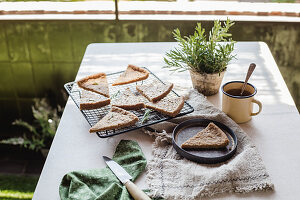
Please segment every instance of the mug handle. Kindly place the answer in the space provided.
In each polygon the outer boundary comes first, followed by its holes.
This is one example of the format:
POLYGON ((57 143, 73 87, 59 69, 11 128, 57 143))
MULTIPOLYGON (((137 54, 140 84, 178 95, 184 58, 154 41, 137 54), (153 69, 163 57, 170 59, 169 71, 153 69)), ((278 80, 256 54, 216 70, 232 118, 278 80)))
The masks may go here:
POLYGON ((259 111, 255 113, 252 113, 249 115, 253 116, 257 115, 261 112, 262 108, 262 103, 259 101, 255 99, 253 99, 252 102, 257 104, 259 107, 259 111))

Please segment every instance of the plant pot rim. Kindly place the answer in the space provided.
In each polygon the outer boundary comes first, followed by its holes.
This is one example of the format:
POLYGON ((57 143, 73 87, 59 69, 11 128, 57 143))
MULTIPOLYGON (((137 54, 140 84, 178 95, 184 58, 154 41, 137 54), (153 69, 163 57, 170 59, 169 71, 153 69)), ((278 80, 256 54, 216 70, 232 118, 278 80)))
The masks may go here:
POLYGON ((210 73, 202 72, 191 70, 189 70, 189 71, 200 74, 209 74, 211 75, 223 73, 227 70, 224 70, 220 72, 210 73))

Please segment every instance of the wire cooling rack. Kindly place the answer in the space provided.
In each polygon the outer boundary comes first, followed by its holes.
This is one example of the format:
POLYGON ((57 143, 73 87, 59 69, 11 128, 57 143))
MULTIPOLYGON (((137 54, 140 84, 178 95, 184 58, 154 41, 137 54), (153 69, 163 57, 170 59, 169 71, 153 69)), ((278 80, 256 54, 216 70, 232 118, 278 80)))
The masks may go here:
MULTIPOLYGON (((140 119, 135 125, 123 128, 111 130, 97 132, 97 134, 100 138, 104 138, 109 137, 127 132, 151 125, 174 118, 182 116, 190 113, 194 111, 193 107, 186 102, 185 102, 183 107, 180 113, 175 117, 170 117, 153 110, 148 110, 149 113, 147 119, 142 122, 143 117, 147 109, 145 108, 129 111, 136 115, 140 119)), ((164 84, 156 75, 152 73, 149 69, 145 68, 150 72, 149 77, 145 80, 133 83, 123 85, 115 86, 110 85, 119 77, 119 75, 125 71, 122 71, 110 74, 107 74, 107 78, 109 86, 109 90, 111 98, 117 95, 121 92, 128 88, 137 95, 140 95, 136 90, 136 85, 146 84, 150 83, 155 80, 157 80, 164 84)), ((108 113, 111 107, 112 106, 108 105, 99 109, 85 110, 80 110, 90 125, 92 126, 95 124, 108 113)), ((79 109, 80 106, 80 102, 81 88, 79 88, 76 82, 69 82, 64 85, 66 90, 76 104, 79 109)), ((172 90, 167 96, 166 98, 170 98, 180 96, 172 90)))

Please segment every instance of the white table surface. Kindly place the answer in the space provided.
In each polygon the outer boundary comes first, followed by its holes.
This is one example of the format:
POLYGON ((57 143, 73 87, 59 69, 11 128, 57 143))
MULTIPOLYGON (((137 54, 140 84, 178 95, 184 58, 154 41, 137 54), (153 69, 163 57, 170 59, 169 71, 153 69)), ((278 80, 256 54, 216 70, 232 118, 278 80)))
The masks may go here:
MULTIPOLYGON (((249 81, 257 87, 258 91, 256 96, 263 104, 263 109, 261 113, 250 121, 240 125, 243 129, 252 139, 261 155, 275 186, 275 192, 255 192, 248 194, 224 194, 213 199, 238 199, 242 198, 251 199, 298 199, 300 195, 299 185, 300 177, 300 117, 293 100, 275 62, 267 45, 262 42, 237 42, 236 49, 237 59, 232 61, 228 67, 223 82, 235 80, 243 80, 250 63, 255 62, 257 67, 249 81)), ((138 131, 134 131, 104 139, 88 132, 90 126, 72 100, 68 99, 62 118, 35 191, 33 199, 38 200, 54 200, 59 199, 59 185, 63 176, 70 171, 105 167, 102 155, 112 156, 116 146, 121 139, 137 140, 148 160, 151 156, 151 145, 153 141, 150 137, 138 131)), ((138 66, 147 67, 163 80, 172 82, 176 85, 192 86, 188 72, 171 74, 168 70, 162 69, 164 53, 174 47, 177 43, 102 43, 100 44, 92 44, 88 46, 79 70, 76 80, 90 74, 98 72, 116 72, 126 69, 128 64, 134 64, 138 66)), ((221 92, 207 99, 220 108, 221 102, 221 92)), ((147 188, 145 181, 145 172, 135 182, 142 188, 147 188)))

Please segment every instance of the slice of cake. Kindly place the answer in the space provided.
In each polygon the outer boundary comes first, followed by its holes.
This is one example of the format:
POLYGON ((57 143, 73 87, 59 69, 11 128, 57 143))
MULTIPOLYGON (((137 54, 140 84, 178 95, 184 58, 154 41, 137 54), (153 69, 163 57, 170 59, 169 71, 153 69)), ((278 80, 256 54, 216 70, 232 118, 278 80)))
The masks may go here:
POLYGON ((159 100, 162 99, 169 94, 173 87, 173 84, 171 83, 164 84, 156 80, 152 82, 153 83, 142 85, 137 85, 136 88, 138 91, 150 101, 154 102, 159 100))
POLYGON ((80 110, 83 110, 96 109, 110 104, 110 99, 100 94, 85 90, 81 90, 80 103, 80 110))
POLYGON ((82 79, 77 82, 78 86, 84 89, 95 92, 109 98, 109 90, 106 75, 105 73, 96 73, 98 74, 91 75, 86 77, 82 79))
POLYGON ((114 86, 118 85, 122 85, 135 82, 138 81, 144 80, 148 78, 149 74, 149 73, 146 69, 142 68, 132 65, 128 65, 128 66, 125 72, 122 73, 115 81, 112 85, 114 86))
POLYGON ((129 88, 127 88, 118 96, 113 99, 112 100, 112 106, 114 106, 122 108, 128 110, 137 110, 143 108, 144 108, 144 104, 141 99, 141 98, 133 94, 129 88))
POLYGON ((222 148, 227 146, 229 142, 228 138, 224 132, 217 126, 213 123, 211 122, 206 128, 199 132, 194 136, 186 141, 181 145, 182 148, 187 149, 197 149, 201 148, 210 149, 222 148))
POLYGON ((113 129, 126 127, 132 125, 133 125, 138 121, 138 117, 132 113, 123 109, 116 107, 113 106, 109 112, 98 122, 92 127, 91 127, 89 131, 90 133, 95 132, 107 130, 111 130, 113 129))
POLYGON ((172 98, 165 98, 161 100, 156 102, 150 102, 145 104, 146 108, 149 108, 157 111, 161 113, 169 116, 174 117, 179 114, 184 105, 184 98, 182 97, 176 97, 172 98))

